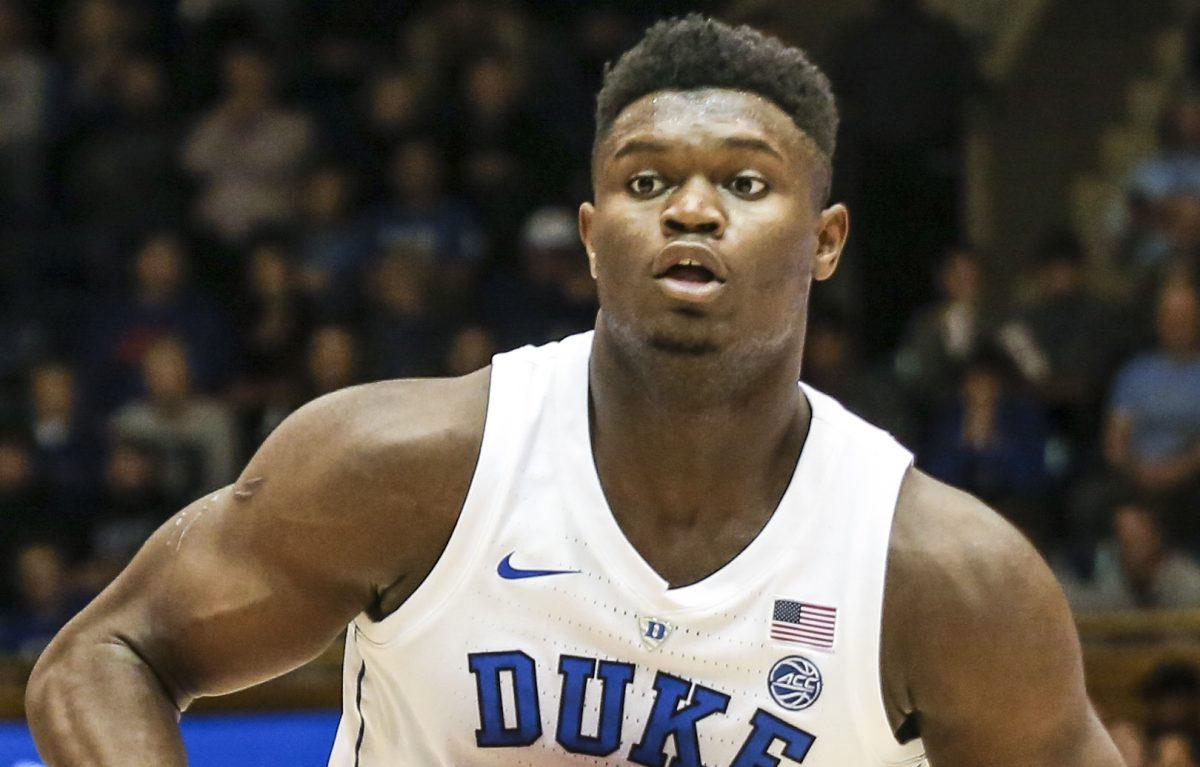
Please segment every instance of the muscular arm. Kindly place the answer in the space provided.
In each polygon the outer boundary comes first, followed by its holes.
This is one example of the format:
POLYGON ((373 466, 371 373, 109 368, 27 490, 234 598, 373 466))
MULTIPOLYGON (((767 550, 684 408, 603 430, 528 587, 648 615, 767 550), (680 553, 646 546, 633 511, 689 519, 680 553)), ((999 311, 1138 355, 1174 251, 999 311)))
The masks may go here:
POLYGON ((178 766, 186 762, 177 724, 179 714, 194 698, 241 689, 289 671, 318 655, 357 613, 402 601, 432 567, 454 524, 474 468, 486 404, 487 373, 449 381, 390 382, 345 390, 307 405, 281 425, 251 461, 237 483, 196 501, 157 530, 124 573, 56 637, 37 664, 27 691, 28 719, 42 754, 51 766, 132 765, 178 766))
POLYGON ((886 695, 893 721, 915 715, 933 767, 1123 767, 1122 760, 1093 711, 1086 694, 1079 641, 1068 606, 1052 574, 1035 550, 1018 532, 976 500, 914 471, 903 488, 893 535, 885 609, 883 664, 886 695))

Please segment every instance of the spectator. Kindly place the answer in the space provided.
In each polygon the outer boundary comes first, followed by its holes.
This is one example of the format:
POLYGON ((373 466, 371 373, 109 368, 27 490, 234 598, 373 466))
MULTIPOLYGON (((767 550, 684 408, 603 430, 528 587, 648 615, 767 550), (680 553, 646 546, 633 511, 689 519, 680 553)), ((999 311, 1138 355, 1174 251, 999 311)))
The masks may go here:
POLYGON ((293 375, 300 370, 298 349, 307 336, 312 314, 299 288, 289 244, 280 240, 264 240, 251 249, 246 292, 247 300, 241 307, 240 328, 241 358, 238 366, 244 381, 261 381, 265 378, 279 379, 293 375))
POLYGON ((1194 609, 1200 606, 1200 565, 1170 544, 1165 535, 1157 508, 1143 501, 1123 499, 1114 504, 1112 516, 1112 538, 1097 547, 1091 580, 1082 581, 1066 570, 1060 571, 1059 576, 1073 608, 1080 612, 1144 609, 1194 609))
POLYGON ((1126 183, 1128 219, 1124 239, 1118 249, 1118 265, 1125 270, 1127 281, 1137 290, 1161 277, 1163 272, 1180 265, 1194 270, 1200 244, 1200 97, 1190 94, 1181 97, 1168 109, 1160 130, 1159 152, 1135 166, 1126 183))
POLYGON ((465 73, 458 113, 452 120, 451 156, 458 158, 458 173, 467 196, 480 215, 484 230, 492 237, 491 250, 496 253, 498 244, 515 241, 522 219, 547 191, 561 189, 568 169, 561 157, 552 157, 547 149, 553 145, 541 138, 539 127, 523 101, 523 90, 527 87, 524 73, 515 61, 495 56, 482 56, 469 64, 465 73))
POLYGON ((1036 540, 1043 540, 1046 531, 1038 501, 1046 482, 1045 465, 1046 429, 1042 409, 1018 389, 1007 357, 995 349, 982 349, 966 364, 958 389, 958 398, 935 412, 927 447, 921 454, 920 462, 931 475, 975 494, 996 506, 1036 540))
POLYGON ((488 284, 482 297, 490 324, 495 328, 500 346, 510 348, 529 343, 542 343, 594 327, 597 308, 594 283, 588 271, 587 261, 578 233, 576 217, 568 208, 546 207, 534 212, 523 224, 519 245, 520 259, 518 272, 502 271, 488 284))
POLYGON ((354 182, 346 168, 336 164, 326 163, 315 168, 307 175, 301 190, 299 238, 299 279, 305 293, 328 314, 344 318, 355 309, 356 289, 365 257, 360 234, 352 218, 355 201, 354 182))
POLYGON ((200 397, 193 391, 191 370, 185 347, 178 339, 167 337, 155 342, 145 353, 142 364, 146 397, 122 407, 112 419, 113 434, 117 439, 134 440, 151 446, 162 463, 164 493, 178 505, 234 481, 241 463, 241 458, 234 419, 224 402, 200 397))
POLYGON ((1200 672, 1189 662, 1168 661, 1158 665, 1142 682, 1140 692, 1148 714, 1146 722, 1148 732, 1152 738, 1174 732, 1185 733, 1190 739, 1200 735, 1200 672))
POLYGON ((369 84, 363 98, 366 102, 358 139, 361 146, 357 147, 359 155, 356 160, 364 175, 372 180, 372 192, 383 194, 386 189, 386 178, 371 175, 379 166, 379 159, 390 155, 398 145, 409 139, 427 135, 435 126, 435 121, 425 92, 418 77, 409 70, 396 69, 386 71, 375 76, 369 84))
MULTIPOLYGON (((17 434, 0 434, 0 562, 12 562, 21 543, 35 535, 48 536, 62 535, 62 530, 47 510, 47 494, 44 484, 37 475, 33 449, 27 440, 17 434)), ((0 597, 10 597, 8 583, 0 584, 0 597)))
POLYGON ((1170 733, 1159 736, 1156 740, 1153 747, 1154 755, 1153 767, 1197 767, 1195 752, 1195 747, 1188 737, 1179 733, 1170 733))
MULTIPOLYGON (((1160 293, 1157 309, 1158 348, 1133 360, 1120 371, 1113 388, 1105 432, 1105 447, 1109 465, 1146 491, 1187 499, 1194 496, 1200 476, 1200 301, 1193 286, 1182 283, 1168 283, 1160 293)), ((1195 528, 1193 517, 1188 523, 1195 528)))
POLYGON ((242 447, 247 454, 266 436, 262 424, 265 410, 274 402, 293 399, 296 395, 295 384, 303 368, 303 346, 313 323, 313 313, 305 295, 299 291, 299 284, 288 245, 282 241, 264 240, 251 250, 247 300, 241 307, 238 372, 236 382, 227 398, 236 410, 248 440, 242 447))
POLYGON ((4 115, 0 122, 0 205, 6 210, 4 229, 36 214, 44 203, 47 162, 46 158, 49 66, 29 41, 25 17, 17 0, 1 0, 0 5, 0 115, 4 115))
POLYGON ((153 447, 130 440, 117 440, 111 449, 104 472, 104 483, 98 514, 88 527, 90 558, 82 569, 81 578, 87 592, 99 592, 119 573, 149 536, 173 511, 173 505, 164 494, 160 462, 155 459, 153 447))
MULTIPOLYGON (((116 100, 123 71, 136 47, 147 48, 145 5, 124 3, 117 0, 76 0, 66 5, 59 41, 60 57, 66 66, 61 88, 64 96, 62 110, 71 121, 70 128, 85 132, 109 115, 112 105, 116 100)), ((73 136, 71 142, 78 145, 82 136, 73 136)))
POLYGON ((969 249, 957 249, 949 252, 942 265, 939 277, 942 300, 923 309, 911 319, 896 357, 897 374, 923 407, 929 408, 956 389, 956 377, 963 363, 971 357, 980 346, 991 341, 995 326, 995 318, 985 303, 981 285, 982 269, 978 255, 969 249))
POLYGON ((372 271, 368 289, 373 305, 366 324, 366 345, 369 358, 368 371, 371 379, 430 376, 437 372, 446 346, 446 319, 432 312, 429 267, 421 257, 397 251, 381 259, 372 271))
POLYGON ((529 36, 530 29, 520 8, 517 4, 489 3, 479 0, 448 0, 435 4, 405 27, 401 44, 407 59, 413 63, 415 73, 430 87, 450 88, 460 81, 465 68, 482 51, 489 51, 521 61, 525 53, 536 46, 529 36))
POLYGON ((74 370, 63 362, 46 362, 34 368, 29 381, 30 395, 29 430, 33 437, 41 472, 50 491, 49 504, 60 514, 67 516, 81 515, 93 504, 98 484, 99 459, 97 435, 78 404, 78 389, 74 370))
POLYGON ((276 98, 274 65, 262 50, 244 45, 234 45, 223 56, 224 94, 222 101, 201 118, 189 137, 184 154, 185 167, 196 176, 202 188, 195 213, 199 223, 226 247, 244 244, 249 236, 261 228, 290 221, 294 215, 295 190, 314 142, 313 131, 307 116, 281 107, 276 98))
POLYGON ((368 220, 368 246, 372 253, 404 252, 425 261, 448 295, 460 295, 476 272, 483 256, 483 241, 472 213, 466 205, 450 196, 447 190, 445 162, 435 144, 427 139, 410 139, 399 146, 391 159, 390 174, 392 197, 386 206, 376 211, 368 220))
POLYGON ((358 342, 352 332, 344 326, 326 325, 316 329, 309 340, 307 362, 308 395, 309 399, 360 383, 358 342))
POLYGON ((1042 249, 1037 272, 1031 281, 1036 290, 1033 300, 1019 311, 1013 320, 1003 326, 998 334, 1006 349, 1019 366, 1026 380, 1032 382, 1058 422, 1058 427, 1078 445, 1093 444, 1104 392, 1103 388, 1113 372, 1117 358, 1131 340, 1127 322, 1123 328, 1113 305, 1090 290, 1086 281, 1083 249, 1075 236, 1063 234, 1054 238, 1042 249))
POLYGON ((1172 273, 1181 273, 1193 279, 1197 277, 1197 255, 1200 251, 1200 195, 1188 193, 1175 193, 1153 204, 1139 205, 1136 201, 1131 204, 1132 215, 1125 240, 1118 251, 1126 256, 1117 265, 1123 268, 1131 292, 1137 297, 1172 273))
POLYGON ((363 382, 361 375, 361 355, 358 341, 350 327, 336 324, 323 324, 314 329, 305 346, 305 361, 302 379, 298 387, 267 403, 263 410, 258 434, 268 434, 292 412, 304 403, 328 393, 363 382))
POLYGON ((188 255, 178 235, 163 231, 152 236, 143 244, 134 261, 134 282, 132 294, 108 303, 91 320, 85 349, 90 358, 88 368, 89 391, 97 406, 104 412, 127 401, 139 391, 141 358, 153 341, 168 335, 178 336, 187 344, 195 383, 203 390, 214 391, 227 369, 227 343, 222 321, 215 307, 189 287, 188 255))
POLYGON ((69 142, 66 169, 66 211, 80 231, 77 241, 91 259, 90 274, 93 284, 103 285, 119 248, 142 233, 174 224, 182 209, 182 182, 175 160, 179 135, 170 98, 167 72, 162 62, 143 56, 123 58, 115 70, 111 103, 79 127, 73 141, 69 142))
POLYGON ((1159 148, 1155 155, 1137 164, 1131 172, 1127 184, 1128 193, 1138 202, 1152 205, 1160 203, 1178 194, 1200 196, 1200 97, 1189 94, 1182 97, 1168 109, 1159 132, 1159 148))
POLYGON ((15 608, 8 613, 0 624, 0 649, 31 661, 37 657, 53 637, 88 601, 83 595, 77 593, 71 583, 69 571, 62 551, 51 543, 34 543, 21 548, 15 559, 15 573, 18 596, 15 608))

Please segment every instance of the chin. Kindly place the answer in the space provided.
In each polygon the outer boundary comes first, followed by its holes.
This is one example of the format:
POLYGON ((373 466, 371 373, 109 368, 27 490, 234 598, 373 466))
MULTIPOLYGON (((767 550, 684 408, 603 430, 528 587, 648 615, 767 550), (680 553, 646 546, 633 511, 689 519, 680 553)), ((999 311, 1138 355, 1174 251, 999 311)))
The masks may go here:
POLYGON ((644 326, 642 335, 645 342, 651 349, 671 355, 683 357, 703 357, 717 354, 727 345, 722 342, 723 333, 718 323, 713 322, 710 318, 679 312, 650 323, 644 326))
POLYGON ((716 354, 720 350, 717 344, 710 339, 706 338, 684 337, 680 335, 659 332, 652 334, 648 339, 650 347, 658 351, 673 355, 687 357, 702 357, 716 354))
POLYGON ((682 360, 713 357, 727 350, 729 329, 725 322, 701 315, 679 312, 673 312, 652 317, 644 315, 630 320, 602 310, 601 320, 613 338, 631 352, 637 349, 652 352, 661 359, 663 355, 682 360))

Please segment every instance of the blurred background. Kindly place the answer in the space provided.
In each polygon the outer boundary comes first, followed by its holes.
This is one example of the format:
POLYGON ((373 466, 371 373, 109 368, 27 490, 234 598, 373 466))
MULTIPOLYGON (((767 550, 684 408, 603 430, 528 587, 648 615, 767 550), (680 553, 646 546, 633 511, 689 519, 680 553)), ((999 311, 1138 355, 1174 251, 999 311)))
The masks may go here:
MULTIPOLYGON (((984 498, 1025 531, 1054 566, 1078 615, 1093 696, 1132 767, 1195 767, 1200 736, 1200 17, 1195 0, 739 0, 721 3, 440 0, 0 0, 0 720, 0 765, 36 764, 21 723, 21 689, 32 661, 54 632, 116 574, 155 527, 191 499, 231 481, 265 435, 305 400, 347 385, 390 377, 459 375, 487 364, 492 353, 590 328, 597 305, 574 223, 577 204, 587 198, 593 100, 603 69, 656 18, 696 9, 755 26, 806 48, 831 76, 844 115, 833 194, 852 208, 852 244, 837 279, 816 289, 804 376, 913 448, 923 469, 984 498)), ((198 711, 240 711, 240 719, 186 718, 196 764, 241 764, 203 749, 210 742, 298 743, 301 729, 320 742, 303 757, 264 747, 251 764, 323 764, 339 697, 339 646, 321 660, 268 686, 198 705, 198 711), (316 712, 255 719, 254 711, 316 712)))

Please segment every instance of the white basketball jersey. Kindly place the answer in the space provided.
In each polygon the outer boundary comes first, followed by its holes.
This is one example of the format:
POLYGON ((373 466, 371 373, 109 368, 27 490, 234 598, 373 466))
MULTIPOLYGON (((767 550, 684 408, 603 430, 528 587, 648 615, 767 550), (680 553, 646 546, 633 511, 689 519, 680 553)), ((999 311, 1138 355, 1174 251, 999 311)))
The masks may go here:
POLYGON ((881 609, 890 529, 901 481, 913 458, 889 436, 848 413, 831 398, 803 386, 812 409, 812 424, 790 485, 767 525, 734 560, 698 583, 671 589, 622 534, 606 503, 590 452, 587 373, 593 334, 587 333, 541 347, 528 347, 495 357, 481 453, 463 509, 448 545, 431 573, 399 610, 378 623, 362 615, 349 626, 345 656, 344 708, 330 767, 543 767, 567 765, 642 765, 682 767, 871 767, 922 763, 922 744, 897 744, 885 713, 880 676, 881 609))

